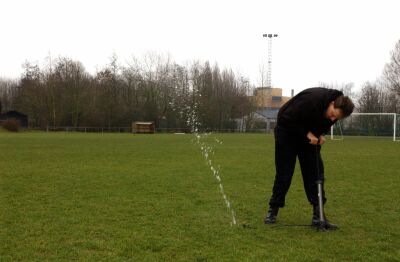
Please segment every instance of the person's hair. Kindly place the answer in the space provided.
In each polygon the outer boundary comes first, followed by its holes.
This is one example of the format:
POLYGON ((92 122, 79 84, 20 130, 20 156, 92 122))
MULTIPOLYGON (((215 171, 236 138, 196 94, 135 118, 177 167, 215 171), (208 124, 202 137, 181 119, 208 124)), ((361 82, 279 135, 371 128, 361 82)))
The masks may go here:
POLYGON ((341 95, 334 100, 334 107, 337 108, 341 109, 343 114, 343 117, 347 117, 352 113, 354 109, 354 105, 351 99, 347 96, 345 96, 341 95))

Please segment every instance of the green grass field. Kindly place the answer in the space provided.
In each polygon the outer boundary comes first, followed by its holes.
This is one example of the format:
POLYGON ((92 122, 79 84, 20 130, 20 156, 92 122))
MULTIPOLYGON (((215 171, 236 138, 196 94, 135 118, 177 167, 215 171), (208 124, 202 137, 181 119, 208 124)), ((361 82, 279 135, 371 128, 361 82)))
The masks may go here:
POLYGON ((325 169, 327 199, 326 212, 331 221, 340 225, 340 230, 322 234, 309 227, 283 225, 310 224, 311 208, 306 199, 298 166, 287 199, 285 208, 280 210, 277 225, 263 225, 274 176, 274 157, 273 136, 263 134, 213 134, 201 137, 201 141, 213 148, 212 163, 219 168, 224 190, 233 207, 238 225, 231 225, 232 217, 223 199, 218 183, 204 157, 194 135, 152 135, 61 133, 14 133, 0 132, 0 261, 261 261, 400 261, 400 231, 400 144, 387 139, 369 139, 347 138, 343 141, 328 141, 323 150, 325 169))

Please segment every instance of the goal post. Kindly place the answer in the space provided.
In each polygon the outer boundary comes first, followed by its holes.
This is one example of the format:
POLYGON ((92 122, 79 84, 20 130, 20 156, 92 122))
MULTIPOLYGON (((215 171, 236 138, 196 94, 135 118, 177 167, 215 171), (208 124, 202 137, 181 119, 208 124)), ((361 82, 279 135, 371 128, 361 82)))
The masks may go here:
POLYGON ((400 121, 400 114, 392 113, 354 113, 346 118, 342 120, 336 122, 331 128, 331 140, 342 140, 344 135, 353 136, 358 136, 381 137, 390 137, 394 141, 399 141, 400 139, 399 135, 400 121))
POLYGON ((340 120, 335 123, 336 124, 331 126, 331 132, 330 137, 331 135, 331 140, 343 140, 343 133, 340 120))

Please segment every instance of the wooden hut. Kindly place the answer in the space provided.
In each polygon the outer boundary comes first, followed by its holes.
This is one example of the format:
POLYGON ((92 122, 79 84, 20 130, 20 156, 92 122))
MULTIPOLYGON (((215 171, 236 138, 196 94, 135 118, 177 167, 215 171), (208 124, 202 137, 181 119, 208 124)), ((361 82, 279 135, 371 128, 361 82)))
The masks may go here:
POLYGON ((9 111, 3 114, 0 114, 0 124, 7 121, 8 120, 17 120, 22 128, 27 128, 28 126, 28 119, 27 115, 24 114, 16 111, 9 111))
POLYGON ((155 126, 154 122, 133 122, 132 125, 132 133, 144 133, 151 134, 155 133, 155 126))

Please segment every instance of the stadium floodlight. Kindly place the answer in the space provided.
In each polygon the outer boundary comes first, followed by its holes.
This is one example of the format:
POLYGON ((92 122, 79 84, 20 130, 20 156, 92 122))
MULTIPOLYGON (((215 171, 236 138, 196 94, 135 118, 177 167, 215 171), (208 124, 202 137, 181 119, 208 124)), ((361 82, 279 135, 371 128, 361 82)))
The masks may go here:
POLYGON ((272 68, 272 40, 274 37, 278 37, 278 34, 272 34, 268 33, 270 34, 263 34, 263 37, 267 37, 268 41, 268 68, 267 73, 266 86, 267 88, 271 88, 272 86, 271 74, 272 68))
POLYGON ((331 140, 335 140, 342 139, 344 135, 356 136, 383 137, 391 137, 393 141, 400 141, 399 135, 400 121, 400 115, 395 113, 354 113, 346 118, 337 122, 334 126, 331 127, 331 140))

